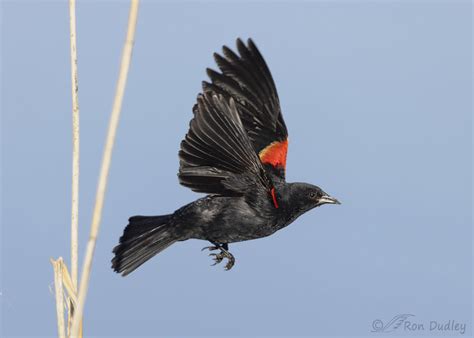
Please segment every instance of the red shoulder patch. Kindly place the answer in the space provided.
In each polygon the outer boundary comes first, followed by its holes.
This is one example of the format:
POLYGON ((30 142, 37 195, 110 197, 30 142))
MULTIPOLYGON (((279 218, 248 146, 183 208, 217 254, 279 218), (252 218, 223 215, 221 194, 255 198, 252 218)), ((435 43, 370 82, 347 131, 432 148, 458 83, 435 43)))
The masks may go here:
POLYGON ((286 168, 286 162, 288 146, 288 139, 282 141, 277 141, 273 142, 262 150, 260 151, 259 156, 260 159, 263 164, 269 164, 275 167, 281 167, 286 168))

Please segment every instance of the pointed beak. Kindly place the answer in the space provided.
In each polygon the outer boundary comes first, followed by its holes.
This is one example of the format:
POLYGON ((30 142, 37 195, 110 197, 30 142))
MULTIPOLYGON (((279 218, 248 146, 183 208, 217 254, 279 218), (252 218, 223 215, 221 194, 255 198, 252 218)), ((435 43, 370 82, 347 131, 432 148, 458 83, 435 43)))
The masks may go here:
POLYGON ((332 197, 328 195, 323 195, 319 200, 319 205, 326 204, 341 204, 337 199, 332 197))

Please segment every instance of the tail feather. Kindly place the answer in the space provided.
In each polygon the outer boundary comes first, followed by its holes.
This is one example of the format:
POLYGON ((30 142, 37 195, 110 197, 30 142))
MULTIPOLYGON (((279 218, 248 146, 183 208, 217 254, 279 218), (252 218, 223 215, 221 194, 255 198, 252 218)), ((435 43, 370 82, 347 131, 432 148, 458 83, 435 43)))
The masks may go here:
POLYGON ((125 276, 132 272, 148 260, 174 243, 178 240, 172 229, 170 222, 173 215, 165 215, 163 216, 155 216, 151 217, 145 216, 134 216, 129 219, 129 223, 125 229, 123 234, 120 239, 119 244, 114 248, 113 252, 115 256, 112 260, 112 268, 117 272, 125 276))

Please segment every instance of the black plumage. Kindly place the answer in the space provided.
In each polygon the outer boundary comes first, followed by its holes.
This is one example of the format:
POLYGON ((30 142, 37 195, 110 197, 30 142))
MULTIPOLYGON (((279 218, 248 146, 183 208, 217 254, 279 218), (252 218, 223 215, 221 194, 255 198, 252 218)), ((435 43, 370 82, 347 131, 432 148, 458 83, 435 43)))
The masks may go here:
POLYGON ((277 90, 268 67, 253 41, 249 39, 247 45, 238 38, 237 43, 238 55, 227 47, 223 46, 223 56, 217 54, 213 55, 221 73, 208 68, 209 82, 203 82, 203 93, 199 94, 193 110, 194 116, 179 152, 180 164, 178 177, 181 184, 193 190, 207 195, 177 210, 173 214, 161 216, 135 216, 130 218, 118 245, 114 249, 115 256, 112 261, 114 271, 127 275, 155 255, 176 242, 194 238, 210 241, 213 245, 205 248, 218 253, 211 253, 216 264, 227 258, 226 270, 232 268, 235 260, 229 250, 228 244, 267 236, 288 225, 308 210, 326 203, 339 204, 337 200, 331 197, 318 187, 305 183, 287 183, 285 179, 286 157, 288 142, 288 132, 281 111, 277 90))

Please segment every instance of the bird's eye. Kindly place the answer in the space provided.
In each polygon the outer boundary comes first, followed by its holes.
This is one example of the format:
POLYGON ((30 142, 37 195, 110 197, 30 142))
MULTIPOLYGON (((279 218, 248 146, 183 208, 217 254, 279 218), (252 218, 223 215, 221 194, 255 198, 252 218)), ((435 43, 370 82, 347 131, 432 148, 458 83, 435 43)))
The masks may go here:
POLYGON ((309 195, 310 198, 313 199, 316 197, 316 193, 314 192, 310 192, 309 195))

